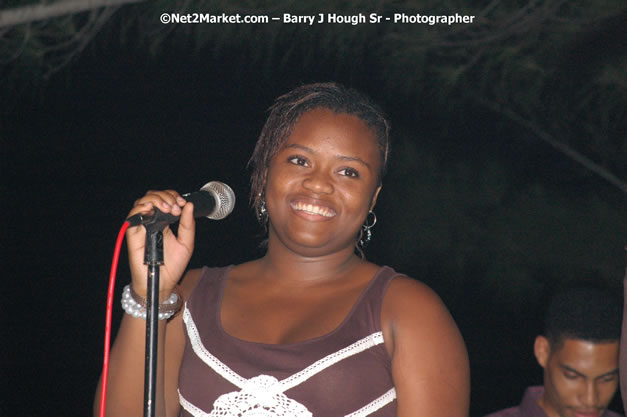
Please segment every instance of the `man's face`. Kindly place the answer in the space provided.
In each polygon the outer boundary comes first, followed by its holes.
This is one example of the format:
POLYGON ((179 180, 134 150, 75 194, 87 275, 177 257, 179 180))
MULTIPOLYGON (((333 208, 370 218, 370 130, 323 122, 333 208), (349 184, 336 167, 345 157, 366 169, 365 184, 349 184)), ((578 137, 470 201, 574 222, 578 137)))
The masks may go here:
POLYGON ((548 417, 600 417, 606 409, 618 387, 618 363, 619 345, 618 341, 605 343, 594 343, 578 339, 565 338, 561 345, 553 348, 548 340, 542 336, 537 336, 535 344, 535 353, 539 363, 544 369, 544 394, 538 404, 543 408, 548 417))

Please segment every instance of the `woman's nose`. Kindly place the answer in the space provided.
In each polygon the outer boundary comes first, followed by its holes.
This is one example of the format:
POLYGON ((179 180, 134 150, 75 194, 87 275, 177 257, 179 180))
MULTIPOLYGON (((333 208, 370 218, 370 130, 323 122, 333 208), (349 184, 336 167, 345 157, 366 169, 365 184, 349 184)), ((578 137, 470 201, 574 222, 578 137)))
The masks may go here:
POLYGON ((333 185, 331 180, 328 175, 320 170, 313 170, 303 181, 303 187, 311 191, 316 193, 327 194, 333 192, 333 185))

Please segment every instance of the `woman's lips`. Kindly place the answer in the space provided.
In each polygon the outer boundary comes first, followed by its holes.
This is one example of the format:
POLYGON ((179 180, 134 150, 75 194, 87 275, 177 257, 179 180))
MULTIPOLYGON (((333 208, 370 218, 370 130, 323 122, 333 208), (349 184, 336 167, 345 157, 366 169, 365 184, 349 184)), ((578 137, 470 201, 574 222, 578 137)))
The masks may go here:
POLYGON ((309 203, 301 201, 295 201, 289 204, 295 211, 303 212, 307 214, 321 216, 327 218, 335 217, 336 213, 332 208, 325 206, 309 203))

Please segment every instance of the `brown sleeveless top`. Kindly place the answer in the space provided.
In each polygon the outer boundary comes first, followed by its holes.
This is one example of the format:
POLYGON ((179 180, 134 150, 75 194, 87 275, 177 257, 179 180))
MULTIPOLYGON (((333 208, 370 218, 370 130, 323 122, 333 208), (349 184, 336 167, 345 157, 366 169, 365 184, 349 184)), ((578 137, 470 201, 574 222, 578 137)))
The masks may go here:
POLYGON ((185 307, 183 314, 186 333, 186 343, 179 378, 179 398, 181 406, 181 416, 260 417, 290 416, 335 417, 347 416, 396 417, 396 395, 391 373, 391 363, 384 346, 380 320, 383 297, 391 279, 399 274, 389 267, 381 267, 364 290, 348 315, 336 329, 326 335, 297 343, 276 345, 245 341, 231 336, 222 328, 220 317, 221 303, 226 280, 232 266, 221 268, 203 268, 200 279, 185 307))

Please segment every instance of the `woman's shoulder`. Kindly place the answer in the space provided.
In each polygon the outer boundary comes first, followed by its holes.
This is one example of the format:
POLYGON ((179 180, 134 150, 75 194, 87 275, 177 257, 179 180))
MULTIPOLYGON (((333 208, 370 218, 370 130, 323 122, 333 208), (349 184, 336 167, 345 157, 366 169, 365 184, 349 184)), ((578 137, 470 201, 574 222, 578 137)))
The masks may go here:
POLYGON ((427 284, 406 276, 397 276, 391 281, 383 302, 382 324, 386 346, 392 358, 392 367, 400 403, 403 402, 406 410, 421 410, 430 415, 467 415, 469 396, 469 367, 468 356, 462 336, 452 316, 439 296, 427 284), (441 411, 434 414, 434 410, 446 410, 446 413, 441 411))
POLYGON ((416 279, 399 273, 390 282, 383 301, 383 309, 382 314, 383 322, 395 329, 407 331, 416 335, 422 333, 426 337, 430 331, 436 331, 447 328, 456 330, 456 325, 444 303, 437 293, 426 284, 416 279))
POLYGON ((199 268, 189 269, 184 275, 179 283, 179 287, 185 300, 188 300, 193 291, 201 280, 202 279, 216 279, 223 275, 233 268, 232 264, 227 266, 217 267, 210 267, 206 266, 199 268))
POLYGON ((420 304, 427 303, 423 307, 427 307, 433 303, 437 304, 442 302, 441 301, 440 297, 426 284, 419 280, 405 274, 394 271, 395 272, 389 284, 389 287, 386 294, 386 298, 398 302, 409 302, 413 304, 419 303, 420 304))

